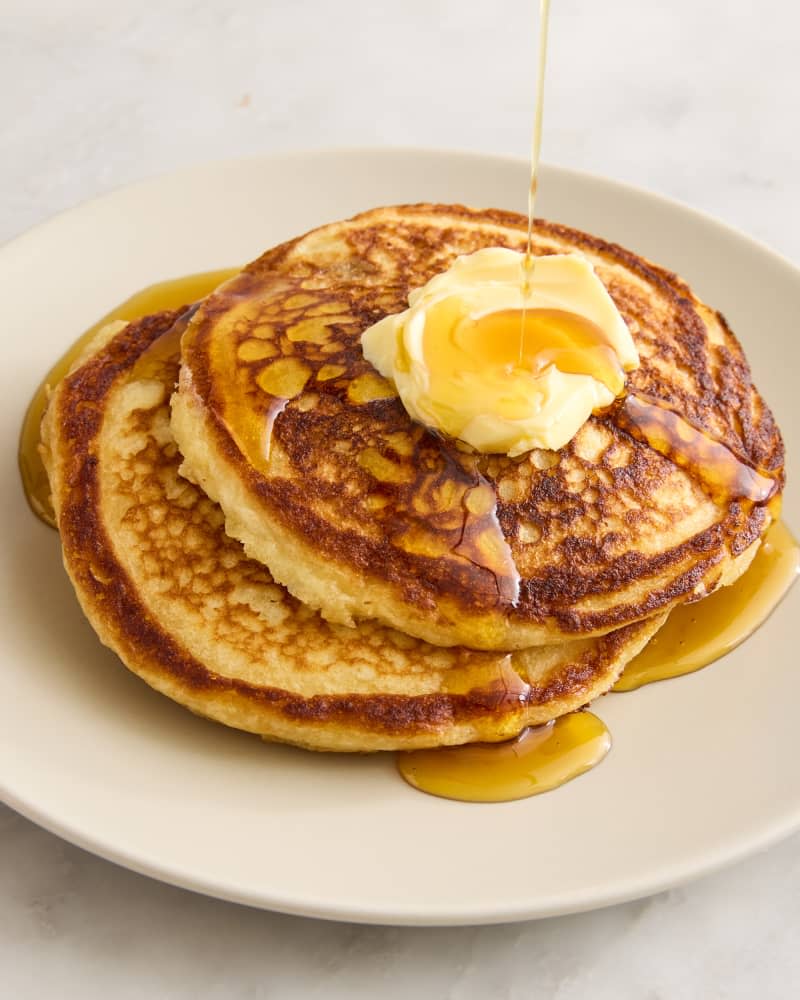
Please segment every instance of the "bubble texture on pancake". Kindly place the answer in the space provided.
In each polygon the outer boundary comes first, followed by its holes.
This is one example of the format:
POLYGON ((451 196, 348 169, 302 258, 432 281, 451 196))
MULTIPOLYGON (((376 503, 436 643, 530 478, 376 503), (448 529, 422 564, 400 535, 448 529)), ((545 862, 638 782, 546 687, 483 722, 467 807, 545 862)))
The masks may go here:
POLYGON ((84 361, 56 388, 43 422, 43 446, 67 569, 85 613, 102 641, 147 683, 197 713, 268 738, 318 749, 361 751, 423 747, 511 737, 526 725, 540 723, 586 703, 612 686, 623 667, 662 623, 660 618, 624 628, 600 639, 581 639, 512 655, 437 647, 371 622, 354 629, 330 624, 278 586, 263 565, 247 558, 240 543, 225 534, 222 510, 178 472, 181 458, 170 430, 169 397, 178 375, 178 313, 165 313, 101 332, 84 361))
MULTIPOLYGON (((557 452, 534 451, 520 459, 473 454, 464 446, 435 436, 412 422, 391 388, 362 357, 359 335, 374 321, 405 308, 408 292, 448 266, 455 257, 489 245, 524 247, 525 220, 516 214, 451 206, 419 205, 379 209, 324 227, 269 251, 205 301, 184 337, 180 390, 173 402, 173 428, 190 473, 225 510, 227 530, 291 592, 336 623, 372 618, 432 642, 506 650, 610 630, 703 595, 731 576, 737 557, 757 541, 772 519, 767 508, 732 497, 715 503, 699 478, 628 433, 611 412, 590 419, 569 444, 557 452)), ((722 316, 700 302, 680 278, 615 245, 562 226, 539 221, 533 237, 536 254, 579 251, 588 256, 628 324, 643 362, 629 379, 630 390, 672 407, 746 463, 782 482, 783 444, 769 410, 754 387, 743 352, 722 316)))

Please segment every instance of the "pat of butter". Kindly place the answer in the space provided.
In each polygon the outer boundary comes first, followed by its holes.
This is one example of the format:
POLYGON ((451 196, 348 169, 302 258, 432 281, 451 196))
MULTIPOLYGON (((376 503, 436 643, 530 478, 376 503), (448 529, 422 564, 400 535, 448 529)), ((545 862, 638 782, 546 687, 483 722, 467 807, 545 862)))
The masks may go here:
POLYGON ((363 354, 383 376, 392 380, 409 415, 424 425, 464 441, 480 452, 519 455, 534 448, 557 449, 568 443, 592 413, 608 406, 624 387, 625 373, 637 368, 640 360, 627 326, 588 259, 577 253, 536 257, 527 297, 524 290, 524 254, 497 246, 457 258, 452 266, 409 295, 409 309, 386 317, 362 333, 363 354))

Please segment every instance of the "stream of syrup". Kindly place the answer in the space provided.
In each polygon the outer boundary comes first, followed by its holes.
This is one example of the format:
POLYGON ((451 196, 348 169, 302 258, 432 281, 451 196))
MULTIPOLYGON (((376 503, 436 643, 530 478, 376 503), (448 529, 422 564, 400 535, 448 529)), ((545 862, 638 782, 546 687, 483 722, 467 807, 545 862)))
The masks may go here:
POLYGON ((538 180, 541 148, 544 102, 544 91, 549 24, 550 0, 540 0, 539 13, 537 71, 534 119, 531 147, 530 178, 528 192, 528 219, 526 249, 523 265, 523 328, 524 321, 525 303, 532 286, 535 259, 532 253, 532 247, 535 204, 538 191, 538 180))
POLYGON ((522 306, 519 327, 519 347, 517 365, 522 368, 524 357, 524 343, 528 309, 528 298, 531 292, 533 280, 535 259, 532 252, 535 204, 537 194, 544 105, 544 90, 549 22, 550 0, 540 0, 539 17, 537 70, 534 121, 531 146, 530 177, 528 191, 528 212, 526 246, 522 270, 522 306))

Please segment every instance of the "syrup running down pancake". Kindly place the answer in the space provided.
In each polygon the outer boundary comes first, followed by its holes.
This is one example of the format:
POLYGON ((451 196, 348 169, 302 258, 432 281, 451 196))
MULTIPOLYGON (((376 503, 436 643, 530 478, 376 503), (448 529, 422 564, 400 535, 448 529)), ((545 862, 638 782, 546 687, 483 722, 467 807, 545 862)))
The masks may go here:
POLYGON ((436 205, 381 208, 325 227, 269 251, 206 300, 183 335, 179 391, 174 398, 172 428, 189 474, 224 510, 226 529, 295 596, 336 624, 375 620, 436 644, 503 650, 602 634, 703 596, 742 572, 773 517, 769 510, 783 487, 783 445, 770 411, 756 390, 741 348, 721 315, 702 303, 680 278, 611 243, 558 225, 538 221, 531 239, 535 256, 578 252, 588 259, 625 320, 641 362, 628 377, 626 398, 588 419, 568 444, 556 451, 537 449, 520 456, 484 455, 412 422, 389 382, 364 359, 360 343, 362 332, 388 314, 404 311, 410 293, 461 256, 492 245, 524 250, 527 221, 512 213, 436 205))

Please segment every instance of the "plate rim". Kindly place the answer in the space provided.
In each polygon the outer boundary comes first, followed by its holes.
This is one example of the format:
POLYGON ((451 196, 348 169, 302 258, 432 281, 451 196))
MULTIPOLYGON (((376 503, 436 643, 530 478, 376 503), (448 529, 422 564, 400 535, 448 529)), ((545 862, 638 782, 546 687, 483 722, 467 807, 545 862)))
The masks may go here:
POLYGON ((645 898, 713 875, 744 859, 760 854, 800 830, 800 802, 792 817, 767 829, 760 839, 740 838, 725 852, 716 854, 712 863, 675 864, 671 868, 661 869, 662 876, 656 879, 641 879, 616 893, 597 892, 595 897, 576 891, 572 899, 561 896, 558 902, 528 904, 473 906, 468 913, 457 913, 446 905, 426 905, 423 916, 417 904, 392 904, 391 911, 387 907, 350 906, 325 903, 296 895, 291 898, 279 895, 268 897, 263 893, 235 892, 212 878, 201 878, 142 858, 133 851, 109 848, 76 830, 68 823, 62 823, 7 795, 0 787, 0 801, 43 829, 88 853, 164 884, 227 902, 291 916, 377 926, 432 927, 489 926, 552 918, 594 911, 645 898))

